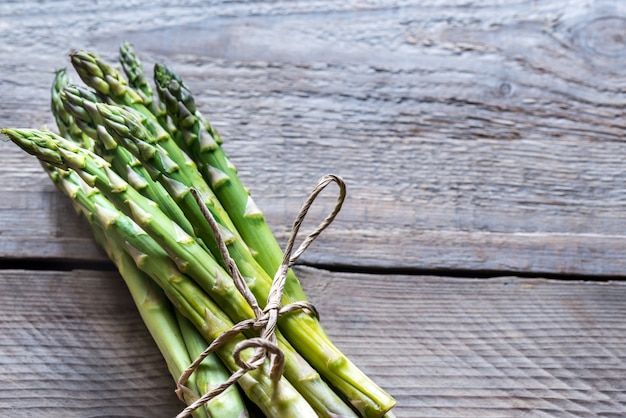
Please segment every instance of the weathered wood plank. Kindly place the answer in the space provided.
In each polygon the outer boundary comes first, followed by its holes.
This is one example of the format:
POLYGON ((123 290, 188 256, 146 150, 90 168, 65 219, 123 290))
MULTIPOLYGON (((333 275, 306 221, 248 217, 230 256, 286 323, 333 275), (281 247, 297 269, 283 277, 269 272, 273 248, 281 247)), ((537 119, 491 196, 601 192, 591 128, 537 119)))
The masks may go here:
MULTIPOLYGON (((397 417, 428 417, 622 416, 626 415, 626 327, 623 320, 626 314, 626 282, 587 282, 508 278, 479 280, 438 277, 331 273, 302 267, 297 271, 308 295, 320 311, 323 324, 336 344, 358 365, 398 399, 397 417)), ((173 384, 138 316, 121 279, 112 273, 84 271, 31 273, 17 270, 0 272, 0 365, 0 415, 16 417, 173 416, 179 405, 172 392, 173 384)))
MULTIPOLYGON (((529 4, 431 2, 421 5, 401 1, 371 2, 296 1, 292 2, 168 2, 141 8, 142 2, 114 2, 106 7, 62 1, 53 5, 29 2, 0 5, 0 33, 5 41, 0 54, 0 124, 12 126, 52 126, 47 103, 52 69, 67 65, 66 54, 72 48, 87 47, 114 59, 119 42, 131 39, 147 65, 163 60, 181 74, 196 93, 200 107, 223 133, 227 148, 275 231, 283 238, 301 202, 318 177, 332 171, 348 180, 349 199, 339 221, 321 238, 322 249, 312 249, 304 258, 311 263, 430 268, 478 269, 610 275, 623 275, 626 235, 623 107, 626 103, 626 50, 623 43, 626 4, 609 0, 585 4, 562 0, 529 4)), ((34 161, 7 143, 0 143, 0 202, 0 257, 102 257, 74 220, 65 221, 68 205, 52 195, 52 189, 34 161)))
POLYGON ((63 272, 36 272, 3 270, 0 274, 0 328, 2 336, 0 343, 0 415, 20 417, 44 416, 51 417, 86 417, 127 416, 140 417, 175 416, 180 406, 173 392, 174 383, 156 346, 145 328, 121 279, 117 274, 85 271, 63 272))

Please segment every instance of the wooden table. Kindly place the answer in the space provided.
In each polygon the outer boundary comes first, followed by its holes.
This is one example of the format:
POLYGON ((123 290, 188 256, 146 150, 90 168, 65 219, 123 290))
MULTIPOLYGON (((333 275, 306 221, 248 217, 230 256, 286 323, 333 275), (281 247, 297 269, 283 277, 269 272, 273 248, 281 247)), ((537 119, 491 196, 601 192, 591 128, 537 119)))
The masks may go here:
MULTIPOLYGON (((626 3, 619 0, 506 2, 418 1, 143 1, 77 2, 0 2, 0 127, 55 127, 49 109, 49 88, 55 68, 69 67, 67 56, 72 49, 89 49, 114 62, 121 41, 131 40, 147 68, 162 61, 177 71, 196 94, 199 106, 226 138, 225 148, 283 244, 296 212, 319 177, 329 172, 341 175, 348 184, 348 199, 338 219, 303 257, 296 271, 334 341, 357 364, 398 399, 397 417, 626 417, 626 120, 626 3)), ((0 162, 0 417, 167 417, 179 412, 173 383, 122 282, 68 202, 52 185, 36 161, 8 141, 1 141, 0 162)), ((314 208, 311 219, 321 218, 334 198, 329 192, 314 208)))

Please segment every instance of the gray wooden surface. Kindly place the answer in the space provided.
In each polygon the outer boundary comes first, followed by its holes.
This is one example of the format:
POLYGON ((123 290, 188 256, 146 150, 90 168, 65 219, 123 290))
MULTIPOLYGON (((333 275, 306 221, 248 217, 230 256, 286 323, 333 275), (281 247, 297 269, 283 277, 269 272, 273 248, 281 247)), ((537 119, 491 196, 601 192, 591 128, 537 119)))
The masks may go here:
MULTIPOLYGON (((624 348, 626 283, 555 281, 509 277, 485 280, 423 276, 361 274, 329 272, 311 268, 296 270, 308 295, 321 312, 322 323, 333 340, 359 366, 398 399, 397 417, 513 417, 624 416, 626 401, 626 352, 624 348)), ((173 384, 139 318, 121 279, 112 273, 86 271, 33 273, 12 270, 4 272, 0 284, 0 331, 3 336, 0 351, 2 391, 0 397, 0 415, 16 417, 109 417, 113 416, 154 417, 174 416, 180 406, 173 392, 173 384)))
MULTIPOLYGON (((348 182, 348 199, 338 219, 303 257, 302 277, 336 343, 398 399, 398 417, 626 416, 626 297, 622 277, 626 267, 626 122, 626 3, 620 0, 507 2, 413 1, 144 1, 76 2, 0 2, 0 127, 54 127, 49 109, 49 89, 54 69, 70 66, 66 55, 73 49, 89 49, 114 61, 121 41, 131 40, 146 66, 163 61, 182 75, 197 97, 199 106, 224 136, 225 147, 275 231, 283 241, 298 208, 319 177, 333 171, 348 182)), ((0 141, 0 324, 4 337, 0 343, 0 416, 170 416, 179 406, 171 393, 172 385, 118 278, 113 273, 90 270, 59 271, 106 260, 67 201, 58 194, 35 160, 9 142, 0 141)), ((312 218, 326 212, 334 197, 329 194, 313 209, 312 218)))

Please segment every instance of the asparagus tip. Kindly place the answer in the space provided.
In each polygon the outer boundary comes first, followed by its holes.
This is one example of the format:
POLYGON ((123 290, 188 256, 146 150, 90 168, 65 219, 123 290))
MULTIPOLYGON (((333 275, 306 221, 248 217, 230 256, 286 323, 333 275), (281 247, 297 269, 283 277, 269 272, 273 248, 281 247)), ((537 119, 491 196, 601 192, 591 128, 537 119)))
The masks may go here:
POLYGON ((6 131, 8 129, 6 128, 0 128, 0 140, 2 140, 4 142, 9 142, 10 140, 10 139, 6 131))

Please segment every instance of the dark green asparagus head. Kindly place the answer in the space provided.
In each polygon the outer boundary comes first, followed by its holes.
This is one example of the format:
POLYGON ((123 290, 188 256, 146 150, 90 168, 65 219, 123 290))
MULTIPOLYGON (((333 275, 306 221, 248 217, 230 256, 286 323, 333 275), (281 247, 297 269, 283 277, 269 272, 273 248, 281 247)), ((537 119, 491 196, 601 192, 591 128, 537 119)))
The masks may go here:
POLYGON ((97 138, 96 127, 101 123, 101 119, 94 105, 101 101, 92 91, 80 86, 71 84, 66 86, 60 94, 60 98, 65 110, 73 116, 78 126, 88 135, 93 138, 97 138))
POLYGON ((142 64, 136 54, 133 47, 129 42, 125 42, 120 47, 120 63, 125 74, 129 81, 129 84, 136 89, 139 94, 141 95, 145 102, 151 101, 153 93, 147 80, 146 79, 142 64))
POLYGON ((202 134, 209 133, 213 139, 217 144, 221 144, 222 140, 217 132, 201 115, 197 108, 192 94, 179 76, 164 65, 156 63, 154 71, 154 78, 159 98, 166 106, 168 115, 172 118, 176 126, 183 134, 185 141, 188 145, 192 142, 199 139, 202 134))
POLYGON ((37 157, 40 161, 51 164, 60 168, 67 168, 57 146, 57 141, 61 140, 66 141, 52 132, 33 129, 7 129, 0 130, 1 134, 7 137, 26 152, 37 157))
POLYGON ((57 125, 60 135, 74 142, 87 149, 94 150, 94 142, 84 131, 73 116, 66 110, 63 101, 63 90, 72 82, 66 71, 63 69, 56 72, 51 89, 51 109, 57 125))
POLYGON ((63 89, 71 83, 71 79, 67 73, 66 69, 60 69, 55 72, 55 77, 54 77, 51 89, 51 105, 53 112, 57 109, 62 109, 63 107, 60 97, 60 94, 63 89))
POLYGON ((135 155, 142 152, 142 149, 157 141, 143 123, 146 118, 137 112, 127 108, 99 103, 96 107, 103 121, 103 125, 113 138, 135 155))
POLYGON ((118 145, 113 136, 107 131, 105 122, 101 113, 97 106, 100 101, 97 95, 83 87, 75 85, 68 85, 61 94, 62 101, 67 111, 73 115, 79 127, 95 142, 94 147, 97 153, 104 155, 107 151, 115 149, 118 145))
POLYGON ((124 109, 114 106, 101 103, 95 106, 98 110, 107 129, 112 131, 113 134, 117 137, 127 137, 141 130, 141 125, 133 113, 128 112, 124 109))
POLYGON ((121 73, 97 55, 84 51, 74 51, 70 56, 72 64, 85 84, 95 90, 102 95, 116 102, 126 102, 129 100, 133 102, 139 103, 143 102, 142 98, 132 89, 128 85, 121 73))
POLYGON ((160 100, 166 105, 168 114, 175 120, 176 125, 189 125, 196 122, 196 114, 197 109, 192 95, 179 76, 162 64, 156 63, 154 71, 154 78, 160 100))
POLYGON ((60 97, 60 93, 66 85, 70 84, 70 79, 64 68, 56 72, 51 89, 51 110, 55 119, 58 128, 61 135, 69 139, 80 138, 80 130, 76 127, 72 118, 65 110, 60 97), (71 131, 76 128, 75 134, 71 131))

